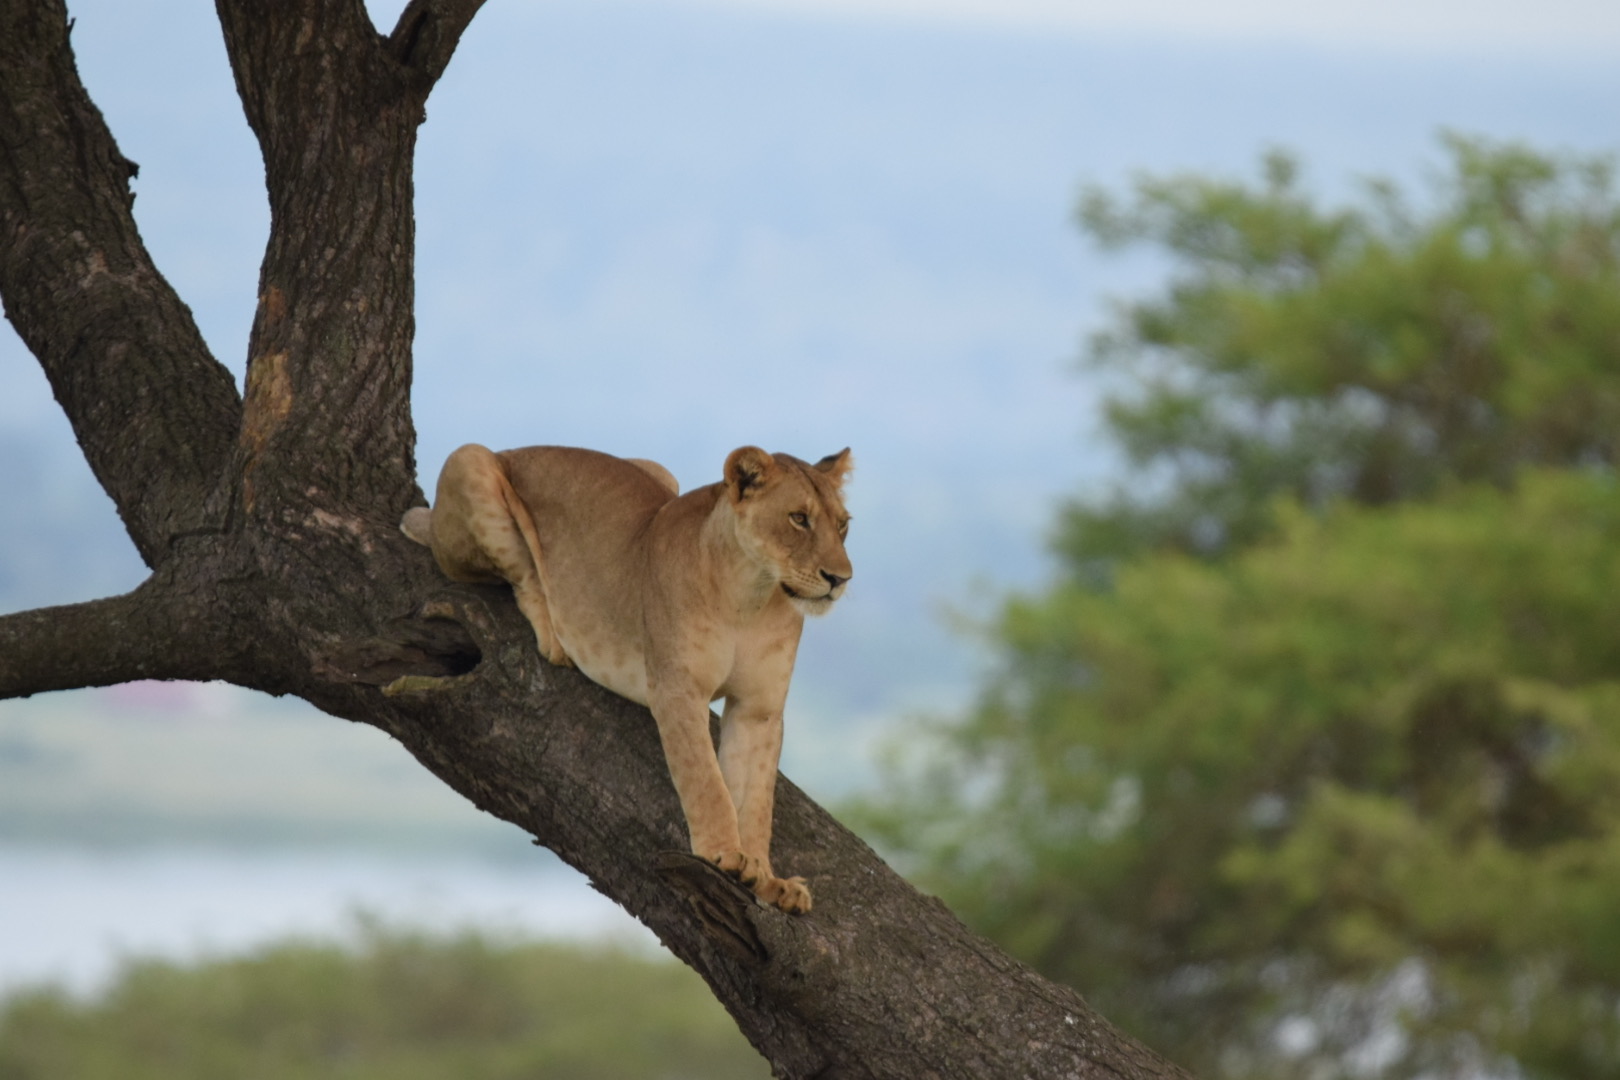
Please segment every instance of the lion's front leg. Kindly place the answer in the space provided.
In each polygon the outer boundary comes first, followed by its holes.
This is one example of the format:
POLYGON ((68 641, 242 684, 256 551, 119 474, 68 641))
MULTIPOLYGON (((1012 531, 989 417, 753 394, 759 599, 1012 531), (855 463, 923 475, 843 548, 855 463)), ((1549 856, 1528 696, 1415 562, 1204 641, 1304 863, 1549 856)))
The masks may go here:
POLYGON ((783 731, 781 706, 772 708, 728 698, 721 726, 719 765, 736 811, 741 850, 760 863, 762 874, 752 887, 760 898, 789 913, 806 913, 811 907, 810 892, 802 877, 780 878, 771 869, 769 857, 776 783, 783 731))
POLYGON ((667 764, 688 825, 692 851, 751 886, 763 870, 758 859, 743 855, 736 811, 726 787, 710 737, 708 700, 700 691, 655 684, 649 688, 649 704, 659 731, 667 764))

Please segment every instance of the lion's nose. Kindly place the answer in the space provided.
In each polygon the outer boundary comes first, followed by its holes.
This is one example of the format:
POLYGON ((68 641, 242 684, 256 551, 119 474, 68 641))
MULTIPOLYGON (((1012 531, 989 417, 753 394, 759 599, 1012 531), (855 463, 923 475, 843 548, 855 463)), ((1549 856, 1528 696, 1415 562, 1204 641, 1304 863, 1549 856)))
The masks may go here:
POLYGON ((835 589, 849 580, 848 576, 840 576, 829 572, 825 570, 820 570, 821 575, 828 583, 830 588, 835 589))

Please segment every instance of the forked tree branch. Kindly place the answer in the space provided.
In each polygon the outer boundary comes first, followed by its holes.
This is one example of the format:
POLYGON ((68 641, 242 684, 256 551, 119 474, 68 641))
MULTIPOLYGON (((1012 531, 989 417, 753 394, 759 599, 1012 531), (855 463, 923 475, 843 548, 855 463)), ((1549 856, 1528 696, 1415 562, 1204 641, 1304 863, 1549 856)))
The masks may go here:
POLYGON ((261 272, 259 307, 252 331, 241 444, 244 507, 249 516, 301 515, 306 505, 394 522, 417 496, 410 392, 414 319, 414 149, 426 99, 478 4, 465 0, 434 0, 410 4, 390 39, 377 34, 361 0, 216 0, 227 50, 246 115, 264 154, 272 227, 261 272))
POLYGON ((478 5, 474 0, 412 0, 390 38, 375 32, 360 0, 216 0, 237 84, 265 157, 272 216, 243 404, 146 258, 127 212, 127 168, 74 74, 61 0, 0 0, 0 293, 48 372, 89 456, 157 572, 129 596, 0 618, 0 697, 149 677, 212 678, 301 697, 333 714, 381 727, 474 804, 530 831, 648 925, 706 980, 780 1076, 794 1080, 982 1080, 989 1077, 1184 1078, 1185 1074, 1114 1030, 1071 990, 1048 983, 968 931, 940 904, 916 893, 861 842, 785 780, 779 783, 774 853, 782 870, 812 877, 817 907, 801 919, 767 908, 691 859, 664 854, 685 844, 685 827, 655 728, 647 711, 537 657, 533 636, 504 588, 448 585, 427 554, 396 531, 400 512, 416 497, 409 397, 413 294, 412 158, 424 100, 478 5), (203 528, 204 505, 237 508, 223 533, 203 528))
POLYGON ((0 289, 9 319, 41 365, 97 478, 115 502, 133 541, 148 565, 157 565, 174 535, 204 527, 205 500, 230 459, 241 403, 231 376, 210 354, 188 309, 153 265, 134 222, 129 182, 137 167, 124 158, 77 76, 63 0, 0 0, 0 289))
POLYGON ((397 62, 418 73, 429 88, 442 75, 460 41, 462 35, 485 0, 413 0, 402 13, 388 40, 388 49, 397 62))

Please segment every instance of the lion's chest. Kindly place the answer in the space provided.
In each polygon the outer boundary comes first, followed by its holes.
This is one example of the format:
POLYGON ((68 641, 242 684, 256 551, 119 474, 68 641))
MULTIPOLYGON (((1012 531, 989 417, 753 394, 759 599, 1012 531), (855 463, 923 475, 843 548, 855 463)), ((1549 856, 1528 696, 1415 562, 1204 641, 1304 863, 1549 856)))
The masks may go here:
POLYGON ((579 669, 595 682, 637 703, 649 705, 651 684, 673 681, 684 684, 712 701, 724 697, 768 703, 777 710, 786 697, 796 655, 799 620, 786 620, 731 626, 700 618, 664 630, 661 639, 649 641, 650 633, 639 637, 559 627, 564 647, 579 669))

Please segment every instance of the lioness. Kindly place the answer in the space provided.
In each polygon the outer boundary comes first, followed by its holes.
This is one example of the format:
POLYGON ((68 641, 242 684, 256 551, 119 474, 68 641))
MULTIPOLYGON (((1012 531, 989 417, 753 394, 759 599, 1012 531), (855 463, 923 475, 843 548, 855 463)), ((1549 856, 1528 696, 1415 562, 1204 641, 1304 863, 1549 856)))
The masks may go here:
POLYGON ((810 910, 811 895, 802 877, 779 878, 770 869, 769 846, 784 706, 805 614, 823 615, 843 593, 853 571, 843 544, 850 520, 840 493, 853 464, 848 448, 811 465, 791 456, 743 446, 726 457, 723 481, 680 495, 673 475, 656 463, 574 448, 534 447, 497 453, 469 444, 452 453, 439 476, 434 507, 409 510, 401 524, 407 536, 431 547, 441 570, 458 582, 509 582, 547 660, 574 665, 603 687, 651 708, 689 830, 692 851, 749 886, 759 898, 793 914, 810 910), (725 698, 718 755, 710 738, 708 703, 725 698))

